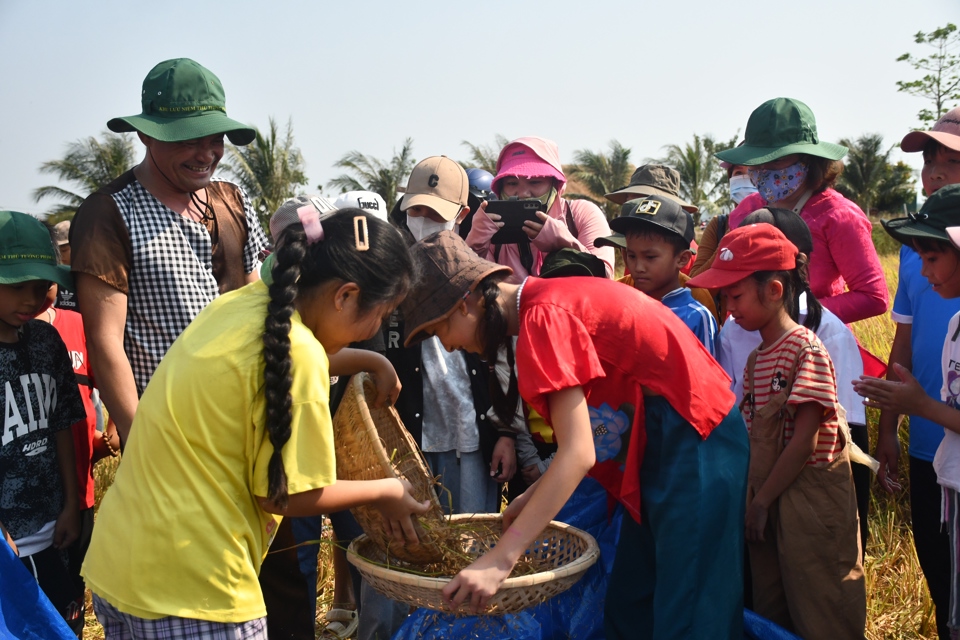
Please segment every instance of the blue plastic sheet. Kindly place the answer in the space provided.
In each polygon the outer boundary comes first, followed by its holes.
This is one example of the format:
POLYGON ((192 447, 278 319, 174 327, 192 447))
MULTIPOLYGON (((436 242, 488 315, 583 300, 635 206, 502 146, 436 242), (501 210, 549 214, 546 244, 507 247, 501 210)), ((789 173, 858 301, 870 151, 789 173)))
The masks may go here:
POLYGON ((0 537, 0 639, 33 640, 76 640, 76 637, 42 591, 34 578, 27 570, 6 542, 0 537))
POLYGON ((574 586, 565 592, 541 604, 518 613, 499 616, 456 616, 423 609, 415 611, 394 636, 394 640, 437 640, 455 638, 470 638, 528 640, 550 640, 554 638, 574 638, 588 640, 604 638, 603 627, 603 608, 609 574, 612 568, 623 510, 619 505, 610 514, 606 491, 594 480, 586 477, 554 519, 585 530, 596 538, 601 551, 601 557, 574 586))
POLYGON ((744 609, 744 636, 746 640, 802 640, 800 637, 787 631, 778 625, 764 618, 749 610, 744 609))

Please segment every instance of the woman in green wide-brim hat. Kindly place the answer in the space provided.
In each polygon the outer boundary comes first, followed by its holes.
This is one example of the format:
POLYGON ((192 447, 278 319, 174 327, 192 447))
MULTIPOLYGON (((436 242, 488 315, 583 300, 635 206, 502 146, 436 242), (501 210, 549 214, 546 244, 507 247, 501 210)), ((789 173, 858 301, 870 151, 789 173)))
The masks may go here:
MULTIPOLYGON (((884 313, 888 302, 888 294, 883 273, 872 239, 872 224, 860 208, 833 188, 844 167, 841 161, 848 148, 821 140, 813 112, 802 101, 782 97, 767 101, 754 110, 747 123, 744 142, 741 146, 718 152, 715 157, 732 165, 746 166, 758 192, 747 197, 729 214, 728 229, 735 229, 747 215, 763 207, 775 207, 793 210, 801 216, 810 228, 814 250, 810 258, 809 279, 812 293, 846 324, 884 313)), ((701 245, 699 252, 712 250, 701 245)))

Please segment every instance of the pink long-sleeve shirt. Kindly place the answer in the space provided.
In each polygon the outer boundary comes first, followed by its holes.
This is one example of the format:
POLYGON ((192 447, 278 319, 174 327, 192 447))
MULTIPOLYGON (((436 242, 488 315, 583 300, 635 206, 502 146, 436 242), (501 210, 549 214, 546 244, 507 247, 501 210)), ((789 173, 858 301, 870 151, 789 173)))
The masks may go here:
MULTIPOLYGON (((872 224, 859 207, 833 189, 827 189, 822 192, 812 195, 799 214, 811 231, 814 249, 809 266, 810 289, 820 302, 847 324, 885 313, 888 307, 889 297, 882 268, 872 238, 872 224)), ((759 194, 752 194, 743 200, 730 214, 729 228, 736 228, 748 214, 768 205, 759 194)))

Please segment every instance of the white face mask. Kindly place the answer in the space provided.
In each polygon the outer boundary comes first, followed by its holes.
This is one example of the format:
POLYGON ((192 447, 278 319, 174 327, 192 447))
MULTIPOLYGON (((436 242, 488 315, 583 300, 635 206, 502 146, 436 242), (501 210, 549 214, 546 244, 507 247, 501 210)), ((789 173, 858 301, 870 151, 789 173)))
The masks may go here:
POLYGON ((730 177, 729 184, 731 197, 737 205, 748 196, 759 191, 753 183, 748 175, 742 174, 730 177))
POLYGON ((426 217, 413 217, 407 214, 407 225, 415 240, 419 241, 435 233, 445 230, 453 230, 455 226, 455 221, 437 222, 426 217))

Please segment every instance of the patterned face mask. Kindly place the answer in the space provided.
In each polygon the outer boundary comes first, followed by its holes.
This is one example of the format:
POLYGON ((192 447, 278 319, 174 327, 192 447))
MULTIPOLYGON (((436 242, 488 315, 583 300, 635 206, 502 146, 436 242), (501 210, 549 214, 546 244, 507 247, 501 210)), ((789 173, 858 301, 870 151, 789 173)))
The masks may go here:
POLYGON ((795 163, 782 169, 749 169, 750 180, 756 185, 758 191, 767 203, 776 203, 788 198, 801 188, 807 178, 808 170, 807 165, 800 160, 795 163))

